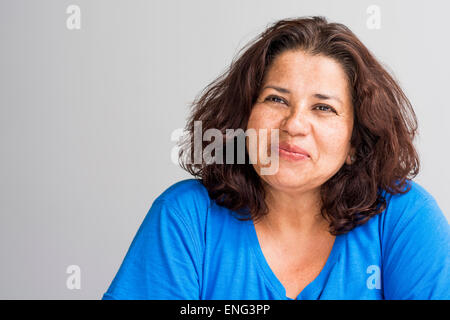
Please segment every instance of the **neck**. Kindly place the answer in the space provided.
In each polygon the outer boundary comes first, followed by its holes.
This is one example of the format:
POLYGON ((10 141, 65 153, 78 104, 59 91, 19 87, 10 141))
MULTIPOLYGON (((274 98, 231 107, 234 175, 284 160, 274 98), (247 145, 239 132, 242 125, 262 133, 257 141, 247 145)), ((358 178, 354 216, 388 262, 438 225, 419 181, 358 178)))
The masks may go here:
POLYGON ((320 189, 298 191, 289 191, 276 189, 266 185, 266 200, 269 210, 268 214, 262 219, 264 223, 268 224, 271 230, 282 238, 302 237, 309 238, 321 234, 328 233, 328 222, 324 219, 320 213, 321 206, 320 189))

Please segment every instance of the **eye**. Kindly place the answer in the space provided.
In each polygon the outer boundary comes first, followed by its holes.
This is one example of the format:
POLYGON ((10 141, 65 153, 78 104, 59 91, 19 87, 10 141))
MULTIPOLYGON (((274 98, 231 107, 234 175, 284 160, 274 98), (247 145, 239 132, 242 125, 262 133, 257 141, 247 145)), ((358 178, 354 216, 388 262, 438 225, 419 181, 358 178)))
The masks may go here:
POLYGON ((265 100, 265 101, 269 101, 271 102, 287 104, 285 100, 277 96, 271 95, 272 96, 268 96, 265 100))
POLYGON ((328 112, 332 112, 337 114, 336 110, 330 106, 326 105, 319 105, 315 107, 322 111, 328 112))

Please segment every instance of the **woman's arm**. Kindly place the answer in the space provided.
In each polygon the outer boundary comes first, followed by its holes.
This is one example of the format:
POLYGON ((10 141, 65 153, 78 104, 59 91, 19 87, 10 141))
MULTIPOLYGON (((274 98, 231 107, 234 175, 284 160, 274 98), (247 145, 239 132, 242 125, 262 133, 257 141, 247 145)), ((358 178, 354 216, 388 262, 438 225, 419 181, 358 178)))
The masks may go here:
POLYGON ((198 244, 194 241, 194 237, 189 225, 170 203, 163 199, 157 199, 147 214, 134 239, 119 270, 106 293, 102 299, 189 299, 195 300, 199 298, 199 276, 201 272, 202 260, 201 251, 198 244))
POLYGON ((397 212, 388 212, 385 223, 383 242, 383 278, 384 294, 386 299, 419 299, 423 300, 436 299, 450 299, 450 227, 444 215, 433 197, 426 193, 420 193, 409 205, 402 208, 396 207, 397 212))

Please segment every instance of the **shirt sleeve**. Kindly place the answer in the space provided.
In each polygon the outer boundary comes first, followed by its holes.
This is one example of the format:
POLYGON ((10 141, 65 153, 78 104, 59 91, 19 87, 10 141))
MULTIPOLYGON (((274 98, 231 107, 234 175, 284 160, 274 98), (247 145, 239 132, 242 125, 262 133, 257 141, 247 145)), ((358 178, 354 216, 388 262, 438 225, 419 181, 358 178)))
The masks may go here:
POLYGON ((391 219, 384 230, 385 234, 383 246, 383 283, 385 299, 400 300, 427 300, 450 299, 450 260, 449 256, 450 244, 450 228, 447 220, 433 197, 429 196, 418 198, 412 203, 396 213, 391 212, 392 216, 401 216, 397 219, 391 219))
POLYGON ((149 299, 156 300, 164 299, 169 300, 183 299, 199 300, 199 283, 202 261, 198 243, 194 240, 193 233, 181 214, 164 199, 157 199, 151 207, 133 240, 131 245, 116 275, 107 291, 103 296, 103 300, 117 299, 124 300, 128 299, 139 300, 149 299))

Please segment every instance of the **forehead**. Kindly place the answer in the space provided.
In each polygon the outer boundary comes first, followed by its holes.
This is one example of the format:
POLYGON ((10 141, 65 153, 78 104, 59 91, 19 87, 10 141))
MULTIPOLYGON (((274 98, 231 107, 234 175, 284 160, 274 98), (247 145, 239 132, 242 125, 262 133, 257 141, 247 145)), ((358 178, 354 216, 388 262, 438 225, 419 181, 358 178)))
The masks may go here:
POLYGON ((340 64, 332 58, 321 55, 312 55, 300 50, 288 50, 276 56, 267 71, 264 80, 265 84, 277 84, 281 86, 287 86, 289 90, 294 92, 323 91, 332 94, 338 94, 343 98, 349 94, 348 81, 344 70, 340 64))

